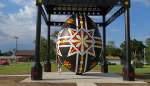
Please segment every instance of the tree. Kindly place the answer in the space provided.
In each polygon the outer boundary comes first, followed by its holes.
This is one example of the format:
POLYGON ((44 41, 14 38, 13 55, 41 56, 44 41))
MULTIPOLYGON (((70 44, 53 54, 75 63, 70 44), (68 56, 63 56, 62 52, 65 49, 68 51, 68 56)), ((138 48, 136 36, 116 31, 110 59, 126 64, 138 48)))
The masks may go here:
POLYGON ((111 48, 115 48, 116 47, 114 41, 108 41, 107 47, 111 48))
POLYGON ((120 57, 121 56, 121 52, 120 48, 116 48, 114 41, 109 41, 106 47, 106 55, 109 56, 119 56, 120 57))
POLYGON ((114 51, 113 56, 117 56, 121 57, 122 56, 121 49, 119 48, 115 48, 114 51))
MULTIPOLYGON (((135 67, 139 67, 143 64, 142 63, 144 56, 144 51, 143 53, 145 46, 142 41, 139 41, 135 39, 134 39, 130 41, 131 51, 131 58, 135 67), (141 64, 141 65, 140 66, 140 64, 141 64)), ((123 58, 121 59, 125 60, 125 42, 123 42, 120 46, 122 50, 123 56, 122 55, 123 58)))
POLYGON ((115 43, 112 41, 108 41, 108 44, 106 46, 106 55, 109 56, 113 56, 114 51, 115 47, 115 43))
POLYGON ((146 41, 146 46, 150 46, 150 38, 147 38, 146 41))
POLYGON ((147 38, 145 44, 146 42, 145 55, 146 62, 150 64, 150 38, 147 38))
POLYGON ((56 60, 56 45, 55 41, 51 40, 50 41, 50 53, 51 57, 50 55, 51 59, 56 60))
POLYGON ((13 53, 10 49, 9 51, 7 51, 3 53, 0 54, 3 56, 9 56, 13 55, 13 53))
MULTIPOLYGON (((41 37, 40 44, 40 56, 42 61, 44 61, 45 58, 47 53, 47 39, 43 37, 41 37)), ((55 49, 55 45, 56 45, 54 41, 52 40, 50 40, 50 59, 55 59, 56 55, 55 49)))
POLYGON ((42 37, 40 39, 40 57, 43 62, 46 56, 46 55, 47 51, 46 53, 47 47, 47 42, 46 38, 42 37))
POLYGON ((0 57, 2 55, 2 51, 0 49, 0 57))

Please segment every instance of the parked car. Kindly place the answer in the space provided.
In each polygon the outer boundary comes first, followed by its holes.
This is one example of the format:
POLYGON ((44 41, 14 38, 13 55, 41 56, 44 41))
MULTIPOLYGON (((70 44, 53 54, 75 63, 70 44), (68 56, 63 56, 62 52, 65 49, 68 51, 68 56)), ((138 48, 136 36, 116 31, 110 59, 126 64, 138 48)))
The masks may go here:
POLYGON ((0 61, 0 65, 9 65, 9 64, 8 60, 4 59, 3 59, 1 60, 0 61))

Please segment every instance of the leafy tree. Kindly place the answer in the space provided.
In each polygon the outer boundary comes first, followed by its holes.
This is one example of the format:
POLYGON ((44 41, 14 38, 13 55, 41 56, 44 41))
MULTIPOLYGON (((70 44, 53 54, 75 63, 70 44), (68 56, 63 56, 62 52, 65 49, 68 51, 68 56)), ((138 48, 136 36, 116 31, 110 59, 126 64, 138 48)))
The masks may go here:
POLYGON ((107 47, 111 48, 115 48, 116 47, 114 41, 108 41, 107 47))
POLYGON ((119 48, 115 48, 113 52, 114 52, 113 55, 113 56, 117 56, 121 57, 122 56, 121 51, 121 49, 119 48))
POLYGON ((0 54, 3 56, 9 56, 13 55, 13 53, 10 49, 9 51, 7 51, 3 53, 0 54))
POLYGON ((146 42, 145 54, 146 62, 150 64, 150 38, 147 38, 145 44, 146 42))
POLYGON ((109 55, 112 56, 119 56, 120 58, 121 54, 121 50, 118 48, 116 48, 115 43, 113 41, 109 41, 106 47, 106 55, 109 56, 109 55))
POLYGON ((0 49, 0 57, 2 55, 2 51, 0 49))
MULTIPOLYGON (((45 58, 47 53, 47 39, 43 37, 41 37, 40 44, 40 56, 42 61, 44 61, 45 58)), ((56 45, 54 41, 52 40, 50 40, 50 59, 55 59, 56 55, 55 49, 55 45, 56 45)))
POLYGON ((146 41, 146 45, 149 46, 150 46, 150 38, 147 38, 146 41))
POLYGON ((106 46, 106 55, 108 56, 112 56, 114 52, 115 46, 115 45, 113 41, 109 41, 107 45, 106 46))
MULTIPOLYGON (((56 44, 57 36, 59 31, 55 31, 54 33, 50 35, 50 39, 51 37, 50 42, 50 59, 55 60, 56 58, 56 44)), ((40 56, 42 61, 44 61, 45 58, 47 53, 47 39, 43 37, 41 37, 40 44, 40 56)))
POLYGON ((52 40, 50 40, 50 55, 51 59, 55 60, 56 58, 56 43, 52 40))
MULTIPOLYGON (((130 41, 131 51, 131 58, 135 67, 139 67, 139 64, 142 64, 143 59, 144 55, 143 49, 144 51, 145 46, 142 41, 139 41, 135 39, 134 39, 130 41)), ((125 59, 125 42, 123 42, 120 46, 122 50, 122 54, 123 52, 122 56, 123 55, 122 58, 124 61, 125 59)))
POLYGON ((42 37, 41 36, 40 43, 40 56, 42 61, 44 61, 44 60, 46 56, 46 55, 47 51, 46 53, 47 47, 47 42, 46 38, 42 37))

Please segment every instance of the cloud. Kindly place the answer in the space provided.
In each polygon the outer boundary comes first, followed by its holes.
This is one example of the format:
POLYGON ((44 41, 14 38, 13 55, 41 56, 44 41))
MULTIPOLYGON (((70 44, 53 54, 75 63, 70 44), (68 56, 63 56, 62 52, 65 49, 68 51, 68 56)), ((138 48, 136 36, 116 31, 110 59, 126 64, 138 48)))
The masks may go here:
POLYGON ((17 8, 19 9, 15 12, 17 13, 5 14, 4 12, 0 12, 0 35, 1 33, 0 37, 1 43, 0 42, 0 47, 3 47, 4 44, 8 44, 11 45, 13 41, 12 40, 14 36, 18 36, 20 41, 23 43, 32 43, 35 38, 35 21, 36 11, 35 7, 36 8, 34 4, 32 3, 30 3, 25 5, 21 8, 17 8))
POLYGON ((150 6, 150 0, 131 0, 134 2, 141 3, 147 6, 150 6))
POLYGON ((0 2, 0 9, 5 7, 5 5, 4 4, 0 2))
POLYGON ((71 16, 69 15, 51 15, 51 21, 60 22, 62 22, 66 21, 67 18, 71 16))
POLYGON ((9 35, 0 30, 0 39, 3 37, 8 37, 9 35))
POLYGON ((35 0, 9 0, 12 2, 18 5, 26 5, 32 3, 33 3, 35 4, 35 0))

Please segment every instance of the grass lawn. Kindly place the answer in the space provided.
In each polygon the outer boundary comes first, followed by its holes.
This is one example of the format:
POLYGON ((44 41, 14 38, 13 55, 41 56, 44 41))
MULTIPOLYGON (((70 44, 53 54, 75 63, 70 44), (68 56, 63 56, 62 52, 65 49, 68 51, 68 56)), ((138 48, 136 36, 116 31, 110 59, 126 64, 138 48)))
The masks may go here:
POLYGON ((0 74, 28 74, 31 68, 31 63, 13 63, 15 64, 11 64, 7 66, 0 66, 0 74))
MULTIPOLYGON (((15 64, 11 64, 8 66, 0 66, 0 72, 1 76, 3 74, 29 74, 31 70, 32 63, 13 63, 15 64)), ((150 65, 148 66, 149 65, 145 66, 142 68, 136 68, 135 70, 136 74, 141 74, 139 75, 144 74, 148 74, 149 73, 150 75, 150 65)), ((109 72, 118 73, 122 73, 122 66, 120 65, 109 65, 109 72)), ((52 71, 57 71, 57 67, 56 64, 52 64, 52 71)), ((100 66, 98 65, 92 70, 90 71, 100 71, 100 66)), ((64 71, 69 71, 64 67, 62 67, 63 72, 64 71)))
MULTIPOLYGON (((135 68, 135 72, 137 75, 146 74, 150 74, 150 65, 146 65, 142 68, 135 68)), ((122 70, 123 66, 121 65, 109 65, 109 71, 115 73, 122 73, 122 70)))

